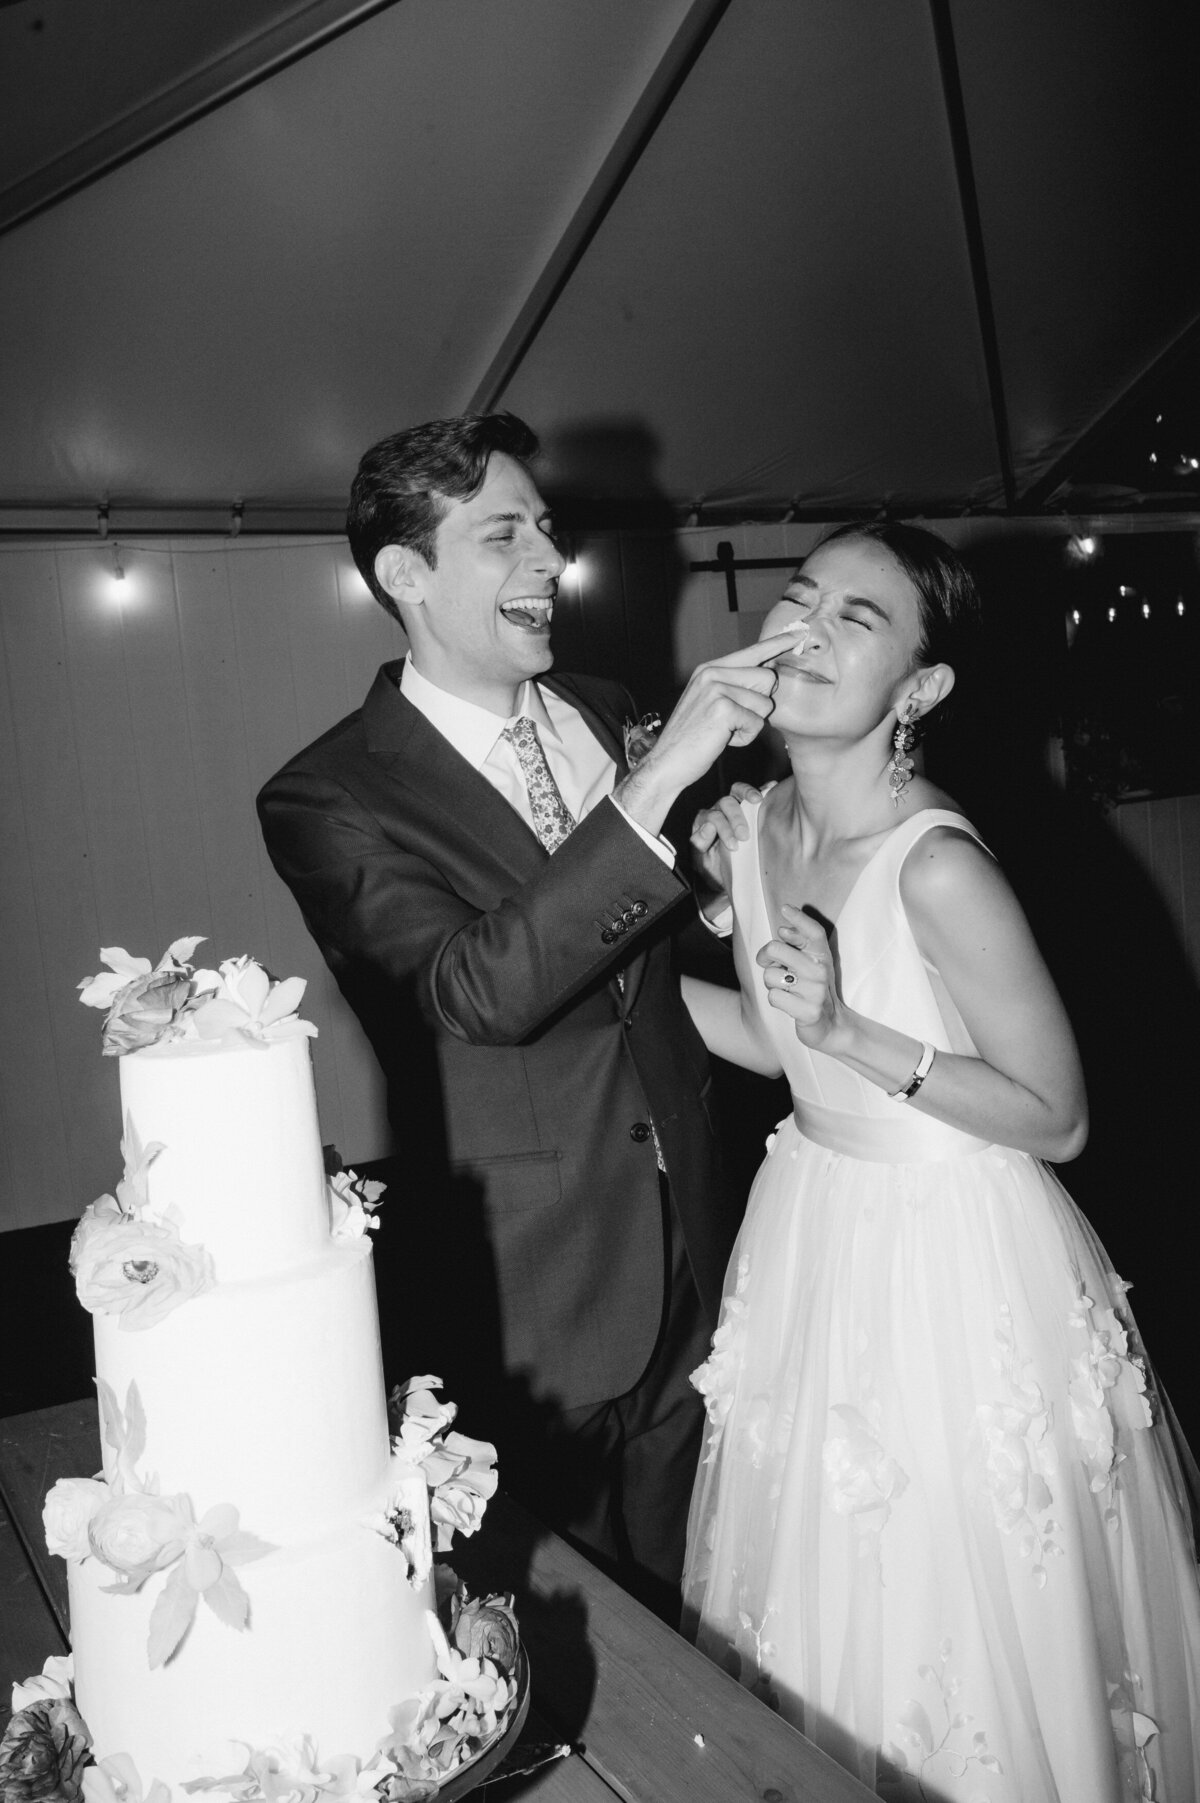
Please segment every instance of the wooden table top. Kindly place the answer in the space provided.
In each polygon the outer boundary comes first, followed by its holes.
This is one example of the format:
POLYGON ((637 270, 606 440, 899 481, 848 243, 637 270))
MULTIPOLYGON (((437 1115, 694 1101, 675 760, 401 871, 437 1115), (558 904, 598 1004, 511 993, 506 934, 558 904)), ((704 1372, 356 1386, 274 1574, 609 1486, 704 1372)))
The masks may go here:
MULTIPOLYGON (((477 1536, 454 1543, 453 1564, 473 1592, 512 1590, 531 1667, 533 1706, 521 1743, 563 1741, 576 1750, 528 1778, 513 1777, 485 1790, 502 1803, 741 1803, 860 1803, 873 1794, 512 1501, 497 1495, 477 1536)), ((10 1685, 40 1671, 47 1656, 67 1650, 66 1564, 46 1552, 40 1519, 45 1493, 59 1477, 91 1475, 100 1467, 96 1404, 90 1400, 0 1420, 0 1505, 0 1585, 0 1727, 6 1721, 10 1685)))

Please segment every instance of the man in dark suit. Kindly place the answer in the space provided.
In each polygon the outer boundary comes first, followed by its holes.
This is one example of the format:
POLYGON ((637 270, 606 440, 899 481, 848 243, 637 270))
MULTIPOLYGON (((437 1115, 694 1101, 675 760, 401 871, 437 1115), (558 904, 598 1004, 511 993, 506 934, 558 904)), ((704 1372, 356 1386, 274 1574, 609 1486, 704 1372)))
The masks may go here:
POLYGON ((396 1143, 380 1277, 386 1363, 442 1371, 465 1428, 498 1441, 503 1484, 667 1614, 679 1572, 702 1415, 686 1377, 706 1353, 737 1216, 721 1186, 710 1121, 705 1053, 681 1002, 667 928, 689 889, 660 830, 670 805, 730 741, 747 743, 769 713, 774 677, 762 645, 701 668, 637 771, 628 772, 621 733, 630 702, 615 683, 548 673, 553 600, 563 562, 528 466, 537 442, 520 420, 503 414, 433 422, 385 440, 364 456, 352 492, 347 533, 363 579, 408 633, 409 658, 382 668, 362 708, 290 761, 258 797, 265 843, 385 1071, 396 1143))

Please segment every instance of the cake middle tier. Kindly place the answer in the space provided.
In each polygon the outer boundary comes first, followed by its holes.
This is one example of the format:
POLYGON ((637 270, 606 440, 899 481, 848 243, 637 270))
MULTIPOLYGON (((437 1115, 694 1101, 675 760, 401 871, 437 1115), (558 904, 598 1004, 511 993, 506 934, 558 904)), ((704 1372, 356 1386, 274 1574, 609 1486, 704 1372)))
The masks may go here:
MULTIPOLYGON (((116 1316, 94 1317, 97 1378, 110 1386, 122 1411, 135 1382, 146 1420, 146 1446, 136 1465, 140 1482, 155 1478, 163 1496, 183 1492, 191 1498, 197 1518, 216 1504, 233 1504, 245 1530, 278 1545, 313 1538, 365 1501, 387 1472, 390 1453, 370 1243, 363 1238, 331 1244, 314 1263, 274 1278, 224 1284, 186 1302, 148 1330, 123 1331, 116 1316)), ((116 1454, 104 1445, 105 1476, 112 1479, 116 1454)))

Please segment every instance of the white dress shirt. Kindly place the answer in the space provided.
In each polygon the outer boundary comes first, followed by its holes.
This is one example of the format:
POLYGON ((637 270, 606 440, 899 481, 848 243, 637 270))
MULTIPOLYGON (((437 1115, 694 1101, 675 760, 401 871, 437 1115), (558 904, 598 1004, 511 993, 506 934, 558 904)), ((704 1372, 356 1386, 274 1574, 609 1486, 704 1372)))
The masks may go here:
MULTIPOLYGON (((521 687, 516 713, 507 719, 438 687, 416 669, 410 654, 404 660, 399 686, 402 694, 503 797, 533 829, 533 819, 527 787, 513 745, 502 736, 505 728, 524 716, 534 721, 548 764, 564 802, 577 822, 602 800, 611 799, 618 767, 574 705, 530 679, 521 687)), ((666 840, 648 833, 613 799, 612 803, 648 846, 669 866, 675 863, 675 848, 666 840)))

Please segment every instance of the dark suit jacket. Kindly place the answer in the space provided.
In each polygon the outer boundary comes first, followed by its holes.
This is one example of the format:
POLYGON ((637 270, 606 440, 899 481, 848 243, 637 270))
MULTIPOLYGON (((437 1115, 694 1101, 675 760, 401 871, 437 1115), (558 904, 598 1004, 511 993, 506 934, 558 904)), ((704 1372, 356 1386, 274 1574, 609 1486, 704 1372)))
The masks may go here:
MULTIPOLYGON (((381 669, 363 707, 302 752, 264 786, 258 805, 267 847, 385 1071, 403 1189, 389 1193, 384 1229, 399 1242, 407 1279, 393 1303, 427 1334, 423 1357, 438 1369, 489 1361, 547 1406, 575 1407, 625 1393, 645 1370, 661 1322, 665 1284, 663 1217, 650 1118, 657 1128, 698 1291, 714 1321, 735 1222, 720 1181, 707 1104, 709 1081, 704 1050, 681 1003, 666 919, 689 891, 607 801, 593 809, 551 859, 514 811, 398 691, 392 664, 381 669)), ((620 722, 629 700, 615 683, 555 676, 549 686, 573 703, 624 772, 620 722)))

